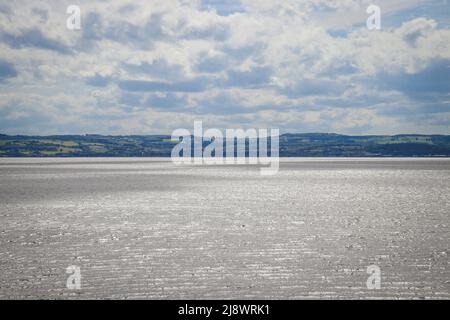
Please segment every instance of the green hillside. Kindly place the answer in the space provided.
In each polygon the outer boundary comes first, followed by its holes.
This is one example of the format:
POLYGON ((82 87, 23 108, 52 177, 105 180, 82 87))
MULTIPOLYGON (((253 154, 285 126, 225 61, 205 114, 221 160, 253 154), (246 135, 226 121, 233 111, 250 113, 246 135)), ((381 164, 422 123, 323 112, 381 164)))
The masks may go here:
MULTIPOLYGON (((450 156, 450 136, 436 135, 407 135, 385 136, 349 136, 334 134, 285 134, 280 137, 280 157, 364 157, 368 156, 383 157, 391 156, 400 157, 450 156)), ((169 157, 175 143, 170 141, 170 136, 164 135, 138 136, 69 135, 63 136, 18 136, 0 135, 0 157, 137 157, 169 157)))

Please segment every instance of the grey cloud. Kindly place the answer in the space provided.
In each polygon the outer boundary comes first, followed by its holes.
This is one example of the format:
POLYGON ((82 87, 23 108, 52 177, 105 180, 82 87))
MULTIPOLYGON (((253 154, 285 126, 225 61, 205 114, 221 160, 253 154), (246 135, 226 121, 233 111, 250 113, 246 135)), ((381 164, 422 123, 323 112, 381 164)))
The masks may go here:
POLYGON ((256 43, 236 48, 227 46, 223 47, 223 52, 238 61, 243 61, 246 59, 251 57, 253 61, 262 62, 261 52, 265 51, 268 45, 267 43, 261 42, 256 43))
POLYGON ((335 77, 338 75, 349 75, 354 74, 358 72, 358 68, 355 66, 349 61, 338 61, 334 63, 329 65, 322 71, 317 74, 317 76, 321 77, 325 77, 327 76, 331 77, 335 77))
POLYGON ((349 31, 344 29, 330 29, 326 31, 331 37, 336 38, 347 38, 349 34, 349 31))
POLYGON ((33 8, 32 11, 32 13, 40 17, 42 22, 43 20, 45 23, 48 19, 48 11, 40 8, 33 8))
POLYGON ((243 87, 250 86, 260 86, 265 84, 269 84, 272 73, 272 69, 268 67, 259 67, 246 71, 232 71, 234 70, 228 72, 228 79, 227 84, 230 86, 239 86, 243 87))
POLYGON ((156 109, 160 111, 180 111, 186 108, 187 104, 186 94, 178 94, 173 92, 161 93, 153 93, 149 94, 145 92, 125 92, 120 95, 120 97, 118 101, 121 105, 124 111, 135 110, 140 110, 149 108, 156 109))
POLYGON ((87 78, 86 80, 86 84, 97 87, 104 87, 108 85, 110 83, 111 79, 108 77, 104 77, 98 74, 95 75, 95 76, 87 78))
POLYGON ((230 33, 229 26, 225 24, 211 24, 213 25, 202 26, 204 27, 192 28, 188 29, 179 36, 184 39, 201 39, 206 40, 225 41, 229 37, 230 33))
POLYGON ((123 6, 119 8, 119 12, 123 14, 126 14, 137 10, 138 8, 139 7, 131 3, 129 4, 123 5, 123 6))
POLYGON ((228 57, 224 56, 220 56, 210 57, 204 56, 200 58, 200 62, 196 65, 196 70, 200 72, 204 72, 211 73, 219 72, 225 70, 229 67, 230 63, 228 57))
MULTIPOLYGON (((154 41, 161 40, 165 37, 162 26, 163 13, 155 13, 150 16, 146 24, 142 26, 134 24, 125 20, 105 22, 100 14, 96 12, 89 12, 86 16, 83 22, 82 35, 82 46, 85 48, 90 48, 97 40, 107 39, 119 43, 130 45, 147 50, 153 48, 154 41)), ((131 7, 122 8, 121 10, 132 10, 131 7)))
POLYGON ((202 79, 198 79, 194 80, 181 82, 170 83, 166 82, 148 81, 136 80, 129 80, 119 81, 119 88, 126 91, 137 92, 199 92, 204 91, 207 87, 207 83, 202 79))
POLYGON ((156 109, 166 111, 181 111, 185 109, 187 105, 186 98, 183 96, 181 97, 176 94, 172 93, 167 93, 161 96, 157 95, 152 95, 146 100, 145 104, 156 109))
POLYGON ((434 20, 430 20, 423 18, 419 18, 412 20, 405 23, 396 31, 401 34, 403 38, 408 44, 412 46, 416 46, 418 39, 423 36, 428 32, 436 27, 436 23, 434 20))
POLYGON ((203 100, 197 101, 196 107, 191 110, 191 112, 204 115, 206 114, 215 115, 234 115, 238 114, 251 113, 261 110, 266 109, 266 106, 260 106, 253 108, 248 108, 244 107, 238 99, 225 91, 218 94, 214 97, 203 100))
POLYGON ((412 103, 408 104, 396 105, 389 104, 385 106, 378 108, 377 109, 378 114, 387 116, 392 117, 406 118, 410 119, 422 116, 428 117, 433 116, 436 114, 449 113, 450 111, 450 106, 448 105, 437 103, 412 103))
POLYGON ((88 40, 100 40, 102 37, 102 32, 101 28, 102 28, 101 16, 97 13, 93 12, 90 12, 86 14, 86 15, 83 22, 83 26, 82 31, 83 39, 88 40))
POLYGON ((0 3, 0 13, 9 14, 7 15, 11 14, 11 9, 8 5, 4 3, 0 3))
POLYGON ((17 72, 13 64, 6 61, 0 59, 0 82, 1 82, 8 78, 12 78, 17 76, 17 72))
POLYGON ((133 24, 126 21, 119 21, 113 23, 106 29, 105 36, 109 39, 117 42, 124 43, 138 41, 142 39, 142 35, 140 32, 139 26, 133 24))
POLYGON ((71 54, 72 50, 66 45, 62 42, 58 40, 52 39, 43 34, 41 30, 34 28, 30 29, 22 30, 21 34, 15 35, 8 33, 4 32, 0 35, 0 39, 11 47, 17 49, 27 47, 31 47, 53 51, 63 54, 71 54))
POLYGON ((131 110, 136 107, 140 107, 143 97, 143 93, 129 92, 125 92, 120 95, 120 96, 118 100, 125 112, 126 111, 131 110))
POLYGON ((5 106, 0 109, 0 126, 3 130, 8 131, 8 129, 14 129, 19 128, 24 129, 32 127, 34 128, 37 124, 46 126, 51 120, 50 116, 35 109, 30 106, 25 104, 21 102, 13 102, 5 106), (19 117, 7 118, 12 114, 16 113, 21 112, 21 116, 19 117))
POLYGON ((183 66, 179 65, 170 65, 166 60, 162 59, 156 59, 150 63, 146 62, 142 62, 138 65, 124 63, 123 67, 128 71, 135 74, 146 74, 150 75, 155 76, 161 79, 173 80, 183 78, 183 66))
POLYGON ((146 49, 152 49, 154 41, 166 39, 168 37, 164 32, 162 18, 163 20, 164 13, 154 13, 150 15, 146 24, 142 26, 136 25, 126 21, 115 21, 105 28, 103 36, 112 41, 123 43, 132 44, 138 47, 146 49))
POLYGON ((149 17, 148 21, 145 26, 144 30, 146 35, 150 36, 150 39, 157 39, 162 38, 165 34, 163 28, 163 18, 165 14, 166 13, 157 12, 159 13, 154 13, 149 17))
POLYGON ((236 0, 232 1, 226 0, 201 0, 200 5, 200 9, 203 10, 209 10, 213 9, 216 10, 217 14, 223 16, 227 16, 240 12, 244 12, 245 10, 243 6, 240 1, 236 0))
MULTIPOLYGON (((169 12, 154 12, 147 18, 145 23, 139 24, 124 19, 108 20, 98 12, 93 11, 86 14, 86 16, 83 20, 82 39, 80 44, 81 48, 88 49, 93 48, 95 42, 104 39, 132 46, 140 49, 151 50, 154 46, 155 42, 160 41, 170 42, 176 39, 184 39, 191 40, 196 39, 222 41, 226 40, 230 33, 229 27, 226 23, 209 24, 199 27, 194 27, 190 26, 185 18, 179 18, 172 32, 168 32, 164 27, 165 22, 164 18, 169 12)), ((138 10, 138 7, 131 5, 123 6, 118 11, 125 16, 127 12, 138 10)))
POLYGON ((324 79, 303 79, 298 82, 293 86, 279 90, 284 94, 291 98, 295 98, 307 96, 324 95, 322 96, 338 95, 344 92, 346 86, 342 83, 335 81, 324 79))
POLYGON ((400 73, 396 74, 382 73, 377 76, 377 82, 379 87, 386 90, 395 90, 400 91, 415 99, 433 101, 433 97, 436 99, 443 95, 447 95, 450 91, 450 60, 438 60, 433 62, 424 70, 414 74, 400 73))

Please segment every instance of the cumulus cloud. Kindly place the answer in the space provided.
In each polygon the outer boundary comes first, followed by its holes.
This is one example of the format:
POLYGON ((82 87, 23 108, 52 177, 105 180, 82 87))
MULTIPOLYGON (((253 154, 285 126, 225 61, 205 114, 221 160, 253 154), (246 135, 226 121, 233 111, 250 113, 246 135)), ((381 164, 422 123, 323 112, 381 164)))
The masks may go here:
POLYGON ((333 0, 274 1, 270 0, 194 0, 79 1, 81 12, 81 30, 67 30, 66 25, 68 1, 39 1, 19 0, 0 5, 0 131, 7 133, 92 133, 123 134, 170 133, 174 128, 192 126, 193 119, 202 119, 207 126, 238 127, 278 127, 284 132, 320 131, 357 134, 416 132, 433 133, 449 133, 450 102, 449 91, 450 32, 448 21, 438 14, 440 1, 404 0, 333 0), (383 26, 380 31, 368 31, 365 24, 367 6, 374 3, 381 7, 383 26), (426 17, 421 15, 426 4, 433 8, 426 17))

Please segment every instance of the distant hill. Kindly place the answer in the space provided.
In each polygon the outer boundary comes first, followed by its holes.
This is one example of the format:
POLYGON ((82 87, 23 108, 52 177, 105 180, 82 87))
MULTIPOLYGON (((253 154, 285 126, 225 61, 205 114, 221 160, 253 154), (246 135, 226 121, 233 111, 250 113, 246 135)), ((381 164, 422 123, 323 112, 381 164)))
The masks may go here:
MULTIPOLYGON (((314 133, 310 134, 285 134, 280 137, 280 157, 429 157, 450 156, 450 136, 438 135, 406 135, 384 136, 350 136, 334 134, 314 133)), ((53 136, 18 136, 0 135, 0 157, 143 157, 169 157, 175 144, 168 135, 132 136, 75 135, 53 136)))

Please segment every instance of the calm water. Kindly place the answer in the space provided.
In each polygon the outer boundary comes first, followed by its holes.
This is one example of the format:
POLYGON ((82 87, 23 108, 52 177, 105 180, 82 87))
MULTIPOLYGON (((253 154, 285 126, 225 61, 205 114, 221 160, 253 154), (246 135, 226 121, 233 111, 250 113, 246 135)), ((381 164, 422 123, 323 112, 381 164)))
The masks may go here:
POLYGON ((193 299, 236 298, 450 298, 449 234, 450 228, 450 159, 284 159, 278 176, 262 177, 257 167, 235 166, 176 167, 165 159, 0 159, 0 298, 189 298, 193 299), (66 289, 66 268, 72 265, 81 267, 82 287, 78 292, 66 289), (381 268, 381 290, 367 290, 367 268, 372 264, 381 268))

